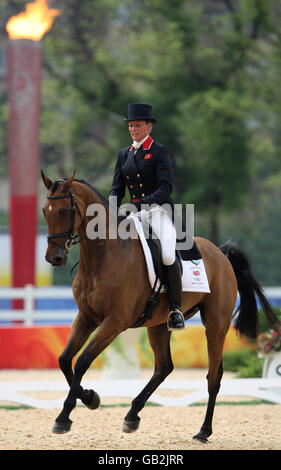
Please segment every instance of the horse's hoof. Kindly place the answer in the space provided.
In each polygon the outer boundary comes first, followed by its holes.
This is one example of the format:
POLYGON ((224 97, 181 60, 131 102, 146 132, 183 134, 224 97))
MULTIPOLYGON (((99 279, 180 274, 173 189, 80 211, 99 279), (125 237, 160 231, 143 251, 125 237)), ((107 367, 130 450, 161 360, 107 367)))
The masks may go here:
POLYGON ((130 421, 124 420, 122 428, 122 431, 126 433, 130 433, 134 432, 138 429, 140 421, 140 419, 138 416, 137 419, 133 421, 130 421))
POLYGON ((98 408, 100 404, 100 398, 98 394, 93 390, 84 390, 82 398, 82 401, 89 409, 94 410, 98 408))
POLYGON ((193 439, 200 441, 202 443, 207 443, 208 441, 207 437, 206 437, 200 433, 196 434, 198 435, 193 436, 193 439))
POLYGON ((71 419, 66 422, 57 422, 56 420, 52 429, 52 431, 53 433, 62 434, 70 431, 72 423, 71 419))

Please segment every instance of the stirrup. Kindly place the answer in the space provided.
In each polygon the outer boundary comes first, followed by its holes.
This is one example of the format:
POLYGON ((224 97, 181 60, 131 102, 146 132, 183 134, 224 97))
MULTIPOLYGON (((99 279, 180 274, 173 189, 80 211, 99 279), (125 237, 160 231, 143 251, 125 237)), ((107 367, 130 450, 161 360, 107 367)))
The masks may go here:
POLYGON ((172 310, 171 311, 168 316, 167 321, 167 327, 168 331, 181 331, 185 329, 185 321, 183 313, 178 309, 177 308, 172 310), (178 325, 174 324, 173 326, 171 316, 172 315, 174 314, 177 316, 178 316, 178 325), (180 315, 181 318, 179 318, 180 315))

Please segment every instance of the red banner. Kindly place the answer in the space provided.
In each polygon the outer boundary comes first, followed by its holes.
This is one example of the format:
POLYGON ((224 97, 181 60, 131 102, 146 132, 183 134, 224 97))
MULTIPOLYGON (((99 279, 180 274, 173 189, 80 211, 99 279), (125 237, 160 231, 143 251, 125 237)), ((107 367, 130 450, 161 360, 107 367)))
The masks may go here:
POLYGON ((11 326, 6 328, 0 328, 0 368, 5 369, 26 369, 30 368, 37 369, 43 369, 58 368, 58 358, 66 345, 70 329, 69 327, 53 327, 55 326, 45 327, 15 327, 11 326))
MULTIPOLYGON (((18 326, 12 326, 10 327, 0 328, 0 369, 42 369, 59 368, 58 358, 66 346, 70 330, 69 326, 36 326, 32 327, 18 326)), ((205 328, 201 326, 189 326, 185 331, 174 334, 171 341, 171 348, 174 365, 176 367, 208 367, 208 357, 205 333, 205 328)), ((239 337, 233 327, 229 329, 225 342, 224 351, 235 350, 248 345, 247 340, 239 337)), ((141 367, 153 367, 153 353, 146 355, 138 343, 136 346, 141 367)), ((99 357, 94 361, 93 366, 98 369, 103 366, 104 360, 99 357)))

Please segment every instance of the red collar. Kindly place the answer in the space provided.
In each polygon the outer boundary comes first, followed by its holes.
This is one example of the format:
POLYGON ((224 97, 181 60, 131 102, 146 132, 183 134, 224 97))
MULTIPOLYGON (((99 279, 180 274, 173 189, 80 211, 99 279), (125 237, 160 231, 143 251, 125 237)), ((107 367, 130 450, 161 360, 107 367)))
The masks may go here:
POLYGON ((147 150, 150 149, 151 145, 152 145, 153 141, 152 137, 149 135, 143 144, 143 150, 147 150))
MULTIPOLYGON (((149 135, 142 145, 144 151, 145 150, 149 150, 153 142, 153 140, 151 136, 149 135)), ((129 150, 132 151, 133 149, 133 147, 132 144, 129 150)))

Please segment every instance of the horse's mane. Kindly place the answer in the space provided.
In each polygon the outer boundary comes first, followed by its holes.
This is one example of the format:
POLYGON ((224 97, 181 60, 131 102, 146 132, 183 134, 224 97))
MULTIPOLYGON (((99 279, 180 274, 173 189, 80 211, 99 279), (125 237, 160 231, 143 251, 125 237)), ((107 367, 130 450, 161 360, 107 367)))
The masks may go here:
MULTIPOLYGON (((78 182, 83 184, 90 188, 98 197, 107 209, 109 208, 109 201, 95 188, 89 183, 86 181, 82 179, 74 179, 75 182, 78 182)), ((55 180, 51 188, 51 194, 54 194, 56 191, 58 187, 59 183, 64 182, 68 179, 67 178, 63 178, 61 179, 55 180)))
POLYGON ((104 204, 107 209, 109 208, 109 201, 95 188, 89 183, 86 181, 82 179, 74 179, 74 181, 84 184, 90 188, 101 200, 103 204, 104 204))
MULTIPOLYGON (((74 179, 74 181, 84 184, 90 188, 100 199, 103 204, 108 211, 109 209, 109 204, 110 206, 109 200, 104 197, 100 192, 89 183, 87 181, 80 179, 74 179)), ((119 222, 123 220, 127 217, 127 214, 121 215, 118 214, 117 219, 119 222)))

